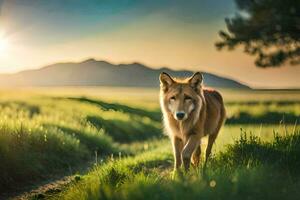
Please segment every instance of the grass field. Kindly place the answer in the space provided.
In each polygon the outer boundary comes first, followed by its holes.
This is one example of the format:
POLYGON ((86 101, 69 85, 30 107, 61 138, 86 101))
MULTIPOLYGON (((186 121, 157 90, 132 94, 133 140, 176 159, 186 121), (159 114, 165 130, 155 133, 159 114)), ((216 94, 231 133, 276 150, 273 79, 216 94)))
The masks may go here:
MULTIPOLYGON (((169 141, 162 133, 160 109, 158 103, 158 93, 157 89, 133 88, 90 88, 44 88, 4 89, 0 90, 0 194, 9 193, 25 186, 32 185, 48 179, 55 175, 74 174, 74 181, 58 191, 35 195, 29 198, 36 199, 148 199, 250 199, 294 199, 299 196, 300 176, 300 135, 298 123, 300 119, 300 91, 245 91, 221 90, 225 100, 228 118, 218 137, 207 171, 203 174, 201 168, 192 170, 186 175, 172 173, 173 159, 169 141), (92 162, 95 166, 87 173, 76 175, 76 169, 81 166, 86 166, 92 162)), ((202 145, 203 149, 207 146, 205 140, 202 145)))

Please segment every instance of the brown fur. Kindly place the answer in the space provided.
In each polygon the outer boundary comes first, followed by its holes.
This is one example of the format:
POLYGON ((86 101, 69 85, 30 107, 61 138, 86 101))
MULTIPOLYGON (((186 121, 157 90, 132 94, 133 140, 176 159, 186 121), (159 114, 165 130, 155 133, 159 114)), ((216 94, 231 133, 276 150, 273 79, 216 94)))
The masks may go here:
POLYGON ((208 144, 206 150, 206 154, 205 165, 210 155, 213 144, 225 119, 225 108, 221 94, 215 90, 211 89, 202 88, 202 75, 198 72, 191 77, 186 79, 174 79, 164 72, 160 76, 161 87, 160 94, 160 101, 164 119, 165 129, 170 138, 172 143, 175 162, 174 165, 175 170, 183 164, 186 170, 189 168, 191 160, 195 166, 198 166, 200 158, 201 150, 200 146, 201 142, 201 138, 207 135, 208 137, 208 144), (183 120, 178 119, 178 113, 185 113, 183 120))

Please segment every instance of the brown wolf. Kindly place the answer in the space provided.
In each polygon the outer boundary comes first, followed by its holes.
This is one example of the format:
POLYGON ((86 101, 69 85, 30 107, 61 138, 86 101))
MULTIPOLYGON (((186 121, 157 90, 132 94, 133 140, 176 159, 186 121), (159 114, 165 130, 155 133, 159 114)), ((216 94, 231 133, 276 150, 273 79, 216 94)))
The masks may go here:
POLYGON ((202 87, 203 78, 201 73, 197 72, 192 77, 184 79, 176 79, 164 72, 160 74, 160 82, 161 86, 160 91, 160 102, 164 121, 165 129, 170 138, 172 143, 175 162, 174 169, 178 169, 181 165, 183 163, 185 169, 188 170, 192 158, 193 165, 198 166, 201 152, 201 138, 208 135, 208 144, 206 150, 206 154, 205 165, 211 153, 212 146, 225 119, 225 109, 222 97, 219 92, 211 89, 207 89, 202 87))

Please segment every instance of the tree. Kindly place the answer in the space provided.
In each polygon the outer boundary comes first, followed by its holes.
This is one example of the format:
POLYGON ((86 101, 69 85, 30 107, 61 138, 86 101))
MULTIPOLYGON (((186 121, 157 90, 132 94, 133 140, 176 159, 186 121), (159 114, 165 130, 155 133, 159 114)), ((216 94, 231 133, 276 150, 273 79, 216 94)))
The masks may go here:
POLYGON ((300 65, 300 0, 235 0, 239 12, 234 17, 225 19, 227 31, 220 31, 219 34, 222 40, 215 44, 218 50, 220 50, 226 47, 228 50, 232 50, 239 46, 244 47, 244 52, 248 54, 256 56, 255 64, 260 67, 278 67, 288 62, 292 65, 300 65))

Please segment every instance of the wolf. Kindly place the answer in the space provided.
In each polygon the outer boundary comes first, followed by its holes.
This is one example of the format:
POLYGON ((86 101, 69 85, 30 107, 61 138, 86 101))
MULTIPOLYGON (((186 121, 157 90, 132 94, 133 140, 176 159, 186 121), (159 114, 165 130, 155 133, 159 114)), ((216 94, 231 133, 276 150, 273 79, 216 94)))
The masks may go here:
POLYGON ((203 83, 203 75, 199 72, 194 73, 191 77, 185 78, 175 78, 164 72, 162 72, 159 77, 160 83, 160 104, 163 115, 164 128, 170 139, 172 144, 174 157, 174 170, 176 170, 183 165, 185 170, 189 169, 191 162, 195 166, 199 166, 201 151, 201 140, 204 136, 208 136, 208 142, 206 150, 205 166, 211 153, 212 147, 225 120, 226 113, 225 108, 221 94, 217 91, 212 89, 204 88, 203 83))

